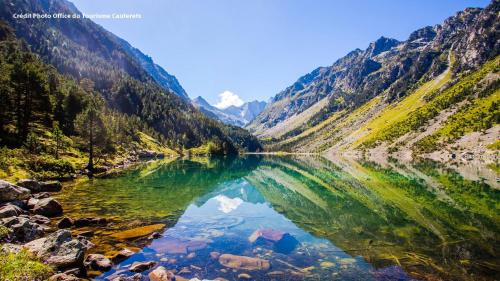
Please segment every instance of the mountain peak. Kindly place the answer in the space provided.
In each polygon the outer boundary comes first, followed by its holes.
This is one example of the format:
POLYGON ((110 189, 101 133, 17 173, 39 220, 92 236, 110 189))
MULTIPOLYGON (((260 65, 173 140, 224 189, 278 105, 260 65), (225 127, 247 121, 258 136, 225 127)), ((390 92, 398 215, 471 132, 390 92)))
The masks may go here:
POLYGON ((390 49, 400 43, 397 39, 389 38, 382 36, 380 38, 370 44, 367 50, 367 51, 370 55, 371 56, 375 56, 390 49))

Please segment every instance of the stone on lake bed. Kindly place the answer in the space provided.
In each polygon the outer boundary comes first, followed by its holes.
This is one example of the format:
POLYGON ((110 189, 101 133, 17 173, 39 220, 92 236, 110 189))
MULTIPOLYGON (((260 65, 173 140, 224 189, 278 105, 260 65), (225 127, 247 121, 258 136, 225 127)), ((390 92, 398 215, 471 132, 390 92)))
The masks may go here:
POLYGON ((248 280, 252 279, 251 275, 250 275, 246 273, 242 273, 238 275, 238 277, 239 279, 248 280))
POLYGON ((323 268, 330 268, 335 266, 335 263, 327 261, 323 261, 325 262, 321 262, 320 265, 323 268))
POLYGON ((142 272, 148 270, 156 265, 157 263, 153 261, 149 261, 145 262, 135 262, 130 266, 129 270, 133 272, 142 272))
POLYGON ((152 224, 154 225, 149 225, 135 228, 119 232, 111 235, 111 237, 118 239, 124 240, 129 239, 134 239, 146 236, 152 234, 152 233, 163 229, 167 225, 163 224, 152 224))
POLYGON ((342 258, 341 260, 340 258, 340 263, 344 265, 346 265, 356 263, 356 259, 352 258, 342 258))
POLYGON ((288 233, 277 230, 271 229, 258 229, 252 233, 250 237, 248 238, 249 242, 259 245, 266 244, 272 244, 275 251, 279 253, 284 253, 286 254, 291 252, 295 249, 299 242, 292 236, 288 233))
POLYGON ((107 258, 103 255, 99 254, 91 254, 86 257, 86 258, 84 262, 85 267, 100 271, 107 271, 111 269, 112 267, 112 262, 107 258))
POLYGON ((229 254, 224 254, 219 257, 219 263, 224 266, 235 269, 244 270, 267 270, 271 267, 269 261, 263 259, 244 256, 240 256, 229 254))
POLYGON ((128 249, 123 249, 115 255, 114 255, 112 259, 115 263, 120 262, 126 260, 126 259, 134 254, 134 252, 128 249))
POLYGON ((204 241, 190 240, 185 240, 173 237, 164 237, 164 238, 156 241, 155 248, 157 251, 168 254, 188 254, 186 253, 204 249, 209 245, 204 241))
POLYGON ((150 272, 148 276, 151 281, 172 281, 176 280, 175 276, 173 272, 169 271, 164 267, 163 266, 159 266, 151 272, 150 272))

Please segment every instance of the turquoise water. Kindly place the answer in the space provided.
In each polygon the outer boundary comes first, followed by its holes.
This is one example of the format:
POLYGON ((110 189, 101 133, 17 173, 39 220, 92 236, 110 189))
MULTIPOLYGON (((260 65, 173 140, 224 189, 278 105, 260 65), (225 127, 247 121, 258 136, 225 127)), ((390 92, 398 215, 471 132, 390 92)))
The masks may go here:
POLYGON ((115 177, 71 184, 59 197, 67 214, 73 217, 96 216, 108 218, 113 222, 106 227, 74 229, 75 235, 80 231, 93 230, 94 251, 110 255, 123 248, 133 249, 137 253, 105 273, 93 272, 96 280, 105 280, 118 274, 132 275, 128 268, 133 261, 155 261, 184 278, 239 280, 238 275, 247 274, 254 280, 497 280, 499 275, 499 232, 500 220, 498 187, 482 182, 466 180, 453 171, 429 164, 413 166, 394 164, 384 167, 375 164, 344 161, 334 163, 319 157, 273 157, 248 156, 236 158, 163 160, 143 165, 115 177), (142 237, 131 239, 119 239, 112 236, 122 231, 152 224, 165 224, 160 237, 152 239, 142 237), (221 253, 254 258, 268 262, 269 267, 257 269, 229 266, 218 258, 221 253), (251 237, 255 231, 271 234, 254 241, 251 237))

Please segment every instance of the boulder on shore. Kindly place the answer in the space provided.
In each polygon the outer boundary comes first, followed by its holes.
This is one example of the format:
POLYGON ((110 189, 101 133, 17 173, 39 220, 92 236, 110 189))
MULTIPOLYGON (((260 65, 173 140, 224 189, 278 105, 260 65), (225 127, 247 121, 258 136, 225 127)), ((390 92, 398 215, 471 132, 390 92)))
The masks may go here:
POLYGON ((59 273, 52 276, 47 280, 50 281, 77 281, 81 280, 81 279, 71 274, 61 273, 59 273))
POLYGON ((15 205, 9 203, 0 207, 0 218, 6 218, 14 216, 18 216, 26 212, 19 207, 15 205))
POLYGON ((72 239, 70 230, 59 230, 45 237, 30 242, 24 245, 24 246, 28 251, 48 264, 60 268, 67 268, 73 266, 80 266, 83 262, 85 251, 84 243, 77 239, 72 239))
POLYGON ((34 180, 35 179, 24 179, 17 182, 17 185, 26 188, 30 190, 34 193, 43 192, 57 192, 61 190, 62 188, 62 184, 58 181, 46 181, 46 182, 34 180))
POLYGON ((17 216, 15 217, 11 217, 0 220, 0 224, 8 228, 12 231, 10 235, 11 241, 28 242, 41 237, 45 234, 42 226, 37 223, 32 221, 26 216, 17 216))
POLYGON ((53 198, 49 197, 50 198, 45 198, 38 200, 32 209, 33 213, 46 216, 49 217, 61 215, 63 211, 61 204, 53 198))
POLYGON ((240 256, 229 254, 224 254, 219 257, 219 263, 224 266, 227 267, 239 270, 247 270, 251 271, 256 270, 267 270, 270 268, 270 264, 267 260, 263 260, 263 259, 244 256, 240 256))
POLYGON ((30 190, 19 186, 17 186, 3 180, 0 180, 0 202, 5 202, 17 200, 25 200, 29 198, 31 193, 30 190))

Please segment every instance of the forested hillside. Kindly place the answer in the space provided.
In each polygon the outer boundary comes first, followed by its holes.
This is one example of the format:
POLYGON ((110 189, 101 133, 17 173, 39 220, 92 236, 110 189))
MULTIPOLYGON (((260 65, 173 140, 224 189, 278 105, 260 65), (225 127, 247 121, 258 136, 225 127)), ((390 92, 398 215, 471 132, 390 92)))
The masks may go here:
POLYGON ((495 154, 494 143, 499 137, 499 67, 500 41, 498 37, 499 21, 499 1, 493 1, 486 9, 469 8, 447 19, 443 24, 423 28, 412 33, 406 41, 401 42, 383 37, 374 42, 365 50, 355 50, 328 67, 321 67, 299 79, 296 83, 274 97, 272 103, 247 127, 266 141, 268 149, 273 151, 347 153, 369 152, 371 155, 412 159, 417 155, 438 160, 437 154, 443 154, 450 159, 455 155, 470 152, 477 155, 485 155, 493 159, 495 154))
POLYGON ((86 159, 93 154, 98 165, 111 165, 128 158, 137 158, 141 151, 152 151, 165 154, 224 154, 259 150, 260 146, 257 140, 243 129, 225 125, 204 115, 191 105, 186 97, 180 97, 173 92, 185 93, 180 85, 158 80, 169 76, 165 71, 127 43, 87 19, 53 19, 49 20, 31 19, 13 19, 12 14, 25 12, 70 13, 79 13, 72 4, 63 0, 24 1, 4 1, 0 2, 1 38, 0 80, 2 108, 0 115, 0 145, 2 149, 2 171, 9 176, 20 170, 34 173, 60 169, 46 176, 60 176, 85 167, 93 169, 86 159), (156 67, 155 74, 149 67, 156 67))

